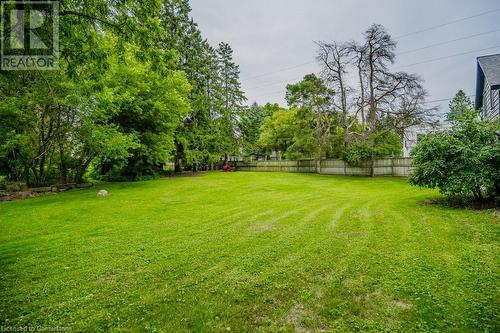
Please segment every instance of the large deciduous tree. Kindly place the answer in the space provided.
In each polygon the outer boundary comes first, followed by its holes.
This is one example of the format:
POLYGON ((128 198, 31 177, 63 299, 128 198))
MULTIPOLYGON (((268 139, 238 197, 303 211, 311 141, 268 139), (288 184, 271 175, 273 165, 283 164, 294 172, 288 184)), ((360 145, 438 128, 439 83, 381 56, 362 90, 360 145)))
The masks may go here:
POLYGON ((334 91, 326 86, 320 78, 313 74, 309 74, 304 76, 303 80, 295 84, 291 84, 287 85, 286 97, 288 105, 292 108, 298 108, 297 115, 301 124, 298 129, 296 144, 303 143, 300 149, 296 147, 295 150, 300 151, 304 154, 308 153, 313 156, 318 160, 324 157, 332 130, 333 99, 334 91), (306 138, 312 135, 312 141, 306 138))
MULTIPOLYGON (((33 185, 57 182, 81 181, 88 168, 95 162, 94 172, 135 177, 156 172, 174 155, 185 161, 193 157, 213 161, 227 150, 219 144, 221 137, 226 137, 225 128, 217 124, 217 115, 223 114, 221 69, 219 56, 203 37, 189 14, 190 8, 187 0, 170 0, 141 3, 137 2, 100 0, 87 2, 69 0, 60 2, 60 70, 56 72, 0 72, 0 95, 5 102, 0 107, 0 173, 8 175, 9 180, 23 180, 33 185)), ((49 33, 48 29, 42 29, 37 33, 49 33)), ((230 132, 235 133, 233 123, 230 132)))

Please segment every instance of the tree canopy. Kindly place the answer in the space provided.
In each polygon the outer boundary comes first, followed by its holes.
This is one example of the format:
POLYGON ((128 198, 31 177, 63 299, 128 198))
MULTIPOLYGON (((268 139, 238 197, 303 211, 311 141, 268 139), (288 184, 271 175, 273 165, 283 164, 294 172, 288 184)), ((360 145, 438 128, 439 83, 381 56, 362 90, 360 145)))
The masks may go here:
POLYGON ((190 16, 190 7, 187 0, 171 0, 148 2, 99 0, 90 2, 72 1, 61 1, 59 26, 60 54, 58 71, 1 71, 0 76, 0 96, 4 102, 0 107, 0 173, 15 181, 21 180, 33 185, 73 181, 79 182, 90 169, 94 177, 110 179, 132 179, 161 173, 166 162, 175 161, 179 170, 191 164, 192 159, 212 164, 225 157, 239 153, 240 130, 239 123, 245 98, 239 84, 239 69, 232 59, 232 48, 225 42, 214 49, 204 37, 190 16))

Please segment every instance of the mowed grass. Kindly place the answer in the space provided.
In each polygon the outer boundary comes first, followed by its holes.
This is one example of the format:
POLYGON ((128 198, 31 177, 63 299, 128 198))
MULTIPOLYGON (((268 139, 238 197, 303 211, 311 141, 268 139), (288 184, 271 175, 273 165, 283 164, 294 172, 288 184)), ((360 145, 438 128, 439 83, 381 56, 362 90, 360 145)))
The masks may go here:
POLYGON ((499 221, 491 211, 462 210, 424 203, 439 196, 437 192, 410 187, 403 178, 362 178, 280 173, 241 173, 211 173, 196 177, 101 185, 93 188, 22 201, 0 203, 0 318, 2 326, 66 326, 74 331, 153 332, 271 332, 362 331, 499 332, 500 233, 499 221), (108 198, 96 198, 96 191, 102 188, 109 190, 108 198))

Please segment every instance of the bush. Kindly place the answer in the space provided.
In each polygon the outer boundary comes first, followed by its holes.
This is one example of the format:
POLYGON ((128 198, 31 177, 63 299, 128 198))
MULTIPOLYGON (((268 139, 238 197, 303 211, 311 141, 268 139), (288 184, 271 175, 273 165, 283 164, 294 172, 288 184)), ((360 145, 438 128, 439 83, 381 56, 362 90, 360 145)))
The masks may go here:
POLYGON ((350 166, 360 166, 362 162, 375 158, 382 158, 390 156, 401 156, 402 146, 400 137, 396 134, 390 131, 382 130, 369 135, 368 140, 353 143, 344 151, 343 160, 350 166))
POLYGON ((345 151, 343 155, 343 160, 350 166, 360 166, 362 161, 365 161, 371 158, 372 150, 368 143, 362 142, 356 142, 349 146, 345 151))
POLYGON ((448 132, 428 134, 418 143, 412 154, 415 168, 410 178, 411 184, 429 188, 439 188, 440 192, 449 197, 458 197, 462 199, 469 199, 473 197, 479 201, 492 199, 498 191, 500 176, 499 168, 500 154, 500 147, 497 133, 500 129, 499 121, 479 121, 476 111, 468 111, 453 122, 452 129, 448 132))
POLYGON ((18 192, 27 190, 28 187, 26 183, 20 182, 4 182, 6 183, 2 186, 5 191, 10 192, 18 192))

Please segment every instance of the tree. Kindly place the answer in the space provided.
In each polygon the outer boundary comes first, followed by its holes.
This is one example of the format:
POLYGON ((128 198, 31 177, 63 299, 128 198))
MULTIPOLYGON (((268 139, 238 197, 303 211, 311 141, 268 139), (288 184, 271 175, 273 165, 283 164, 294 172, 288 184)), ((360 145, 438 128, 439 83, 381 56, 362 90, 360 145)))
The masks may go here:
POLYGON ((114 62, 104 80, 105 89, 99 96, 104 104, 102 108, 108 110, 109 114, 108 120, 110 124, 116 124, 121 132, 134 135, 137 139, 138 145, 132 150, 132 154, 124 166, 117 165, 108 159, 99 164, 101 173, 132 178, 153 174, 161 170, 163 164, 171 159, 172 153, 175 149, 174 134, 182 119, 189 112, 189 101, 188 97, 190 86, 183 72, 166 70, 161 73, 153 70, 150 63, 137 61, 130 55, 134 52, 133 48, 125 53, 125 62, 114 62))
POLYGON ((400 151, 400 144, 396 144, 394 135, 399 135, 401 140, 408 128, 418 125, 434 125, 435 121, 433 114, 436 109, 425 107, 426 90, 423 88, 421 79, 415 75, 402 72, 392 72, 389 67, 395 62, 396 43, 382 25, 374 24, 367 29, 364 34, 364 40, 360 43, 353 41, 346 43, 336 42, 319 42, 317 58, 322 67, 322 77, 326 85, 333 88, 336 93, 333 99, 335 109, 339 110, 342 115, 340 123, 342 127, 343 141, 345 156, 354 156, 370 159, 373 164, 375 157, 381 157, 390 156, 400 151), (393 148, 388 150, 386 156, 377 144, 377 137, 390 141, 393 148), (349 149, 351 142, 355 147, 349 149))
POLYGON ((286 152, 289 147, 293 144, 296 131, 296 119, 297 109, 285 110, 287 109, 281 109, 274 112, 271 117, 266 118, 261 128, 260 136, 257 144, 264 149, 268 153, 274 150, 276 152, 286 152))
POLYGON ((241 134, 243 153, 248 156, 249 155, 260 155, 261 152, 258 143, 261 128, 266 118, 266 114, 264 108, 260 106, 256 103, 253 103, 250 107, 243 109, 239 125, 241 134))
MULTIPOLYGON (((389 156, 399 156, 402 151, 402 144, 399 135, 387 130, 381 130, 371 134, 366 140, 359 140, 355 142, 344 151, 343 159, 351 166, 360 166, 363 161, 372 160, 372 161, 376 158, 383 158, 389 156)), ((373 176, 374 167, 372 163, 371 168, 371 175, 373 176)))
POLYGON ((287 85, 286 97, 288 105, 292 108, 298 108, 297 115, 301 124, 298 129, 302 132, 298 133, 296 142, 304 142, 303 148, 295 150, 305 153, 312 150, 312 155, 314 155, 318 161, 324 156, 332 128, 332 112, 333 114, 332 100, 334 92, 325 85, 320 78, 313 74, 307 74, 299 83, 287 85), (312 140, 307 140, 308 135, 312 135, 312 140))
POLYGON ((225 160, 227 160, 229 154, 238 154, 238 142, 239 132, 238 125, 242 104, 246 99, 241 89, 241 85, 239 81, 239 67, 233 62, 232 55, 233 52, 229 44, 221 42, 217 49, 219 77, 220 81, 219 102, 219 107, 217 117, 218 130, 221 135, 219 139, 222 145, 225 160))
POLYGON ((364 34, 365 40, 363 46, 359 48, 364 56, 364 64, 360 67, 365 68, 368 92, 367 100, 368 106, 368 131, 365 135, 369 135, 377 130, 377 121, 383 113, 387 112, 387 109, 394 100, 400 98, 408 89, 419 88, 421 80, 415 75, 402 72, 391 72, 388 66, 394 63, 396 43, 387 32, 383 26, 378 24, 373 24, 364 34))
MULTIPOLYGON (((439 188, 440 192, 449 197, 457 197, 464 199, 474 198, 478 201, 490 200, 499 192, 500 178, 498 171, 500 163, 500 147, 498 135, 500 128, 499 121, 482 121, 478 119, 478 112, 473 110, 464 111, 454 119, 452 129, 446 132, 426 134, 412 151, 413 162, 415 168, 410 178, 411 184, 429 188, 439 188)), ((458 103, 451 103, 452 107, 458 103)))
MULTIPOLYGON (((169 0, 144 3, 102 0, 87 2, 69 0, 60 3, 60 71, 0 72, 0 96, 4 102, 0 106, 0 173, 8 175, 10 180, 22 180, 34 185, 81 180, 90 166, 98 176, 135 177, 158 172, 163 164, 172 158, 185 163, 192 158, 214 162, 223 154, 237 151, 236 140, 240 134, 237 124, 239 116, 234 104, 241 105, 241 100, 234 97, 238 89, 232 89, 232 95, 222 87, 239 88, 238 69, 232 61, 230 47, 226 45, 219 55, 202 36, 196 24, 190 17, 188 0, 169 0), (234 98, 231 103, 223 97, 230 95, 234 98), (225 111, 230 103, 231 111, 225 111)), ((42 28, 36 34, 49 34, 49 29, 42 28)))
POLYGON ((449 111, 446 118, 450 121, 458 120, 463 117, 463 115, 473 109, 473 105, 471 99, 467 96, 463 90, 459 90, 453 99, 449 104, 449 111))
POLYGON ((389 129, 400 136, 401 140, 404 141, 408 134, 416 127, 424 128, 430 130, 439 127, 439 120, 436 115, 439 107, 426 107, 425 100, 427 96, 427 91, 419 84, 407 86, 400 95, 388 104, 386 110, 380 118, 378 122, 379 128, 389 129))
POLYGON ((319 46, 317 58, 323 64, 322 75, 326 83, 330 84, 338 97, 338 101, 335 102, 335 98, 333 99, 336 108, 342 112, 342 123, 344 138, 344 146, 347 147, 349 140, 349 128, 353 125, 350 121, 350 107, 348 99, 352 90, 347 81, 347 68, 351 60, 351 50, 348 45, 335 42, 331 43, 320 42, 316 44, 319 46))
POLYGON ((192 89, 189 97, 191 106, 190 112, 184 117, 182 125, 176 131, 175 136, 176 150, 174 158, 176 171, 180 171, 184 167, 190 166, 193 160, 200 162, 206 162, 212 166, 226 153, 227 133, 221 124, 220 118, 222 114, 222 81, 220 75, 219 57, 215 49, 203 38, 200 30, 190 16, 190 8, 187 0, 177 0, 175 1, 165 1, 163 13, 161 17, 161 24, 168 33, 163 37, 162 44, 167 48, 174 48, 179 55, 178 69, 184 71, 192 89))
POLYGON ((353 41, 349 43, 348 42, 347 47, 352 58, 352 62, 354 65, 357 72, 358 85, 359 91, 359 97, 356 98, 356 103, 357 109, 356 114, 360 116, 361 122, 361 129, 364 133, 366 129, 366 114, 365 109, 367 104, 366 101, 366 90, 367 92, 366 82, 365 78, 367 77, 367 64, 365 60, 367 51, 367 45, 361 44, 353 41))

